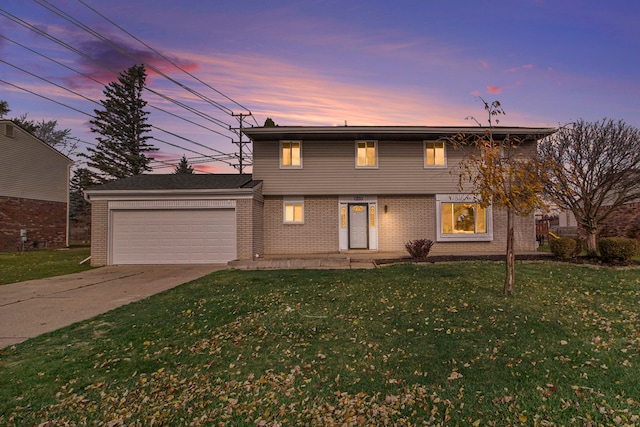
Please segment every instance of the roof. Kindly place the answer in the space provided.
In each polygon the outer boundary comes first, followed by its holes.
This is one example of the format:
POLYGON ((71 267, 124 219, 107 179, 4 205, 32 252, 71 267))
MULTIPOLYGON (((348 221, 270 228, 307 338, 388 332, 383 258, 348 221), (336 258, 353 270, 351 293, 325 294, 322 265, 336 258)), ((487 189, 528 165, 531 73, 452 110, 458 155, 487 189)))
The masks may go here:
POLYGON ((251 188, 257 185, 261 181, 252 181, 252 174, 142 174, 116 180, 90 189, 89 192, 134 190, 140 191, 151 190, 209 190, 216 189, 221 190, 230 189, 251 188))
MULTIPOLYGON (((286 139, 341 140, 358 140, 362 139, 387 140, 412 140, 435 139, 460 134, 483 134, 490 128, 478 126, 457 126, 453 127, 429 126, 338 126, 334 127, 322 126, 276 126, 274 127, 264 127, 244 128, 243 132, 254 141, 275 141, 286 139)), ((492 127, 493 136, 500 139, 508 135, 513 137, 528 138, 534 137, 539 139, 557 132, 557 128, 537 127, 492 127)))

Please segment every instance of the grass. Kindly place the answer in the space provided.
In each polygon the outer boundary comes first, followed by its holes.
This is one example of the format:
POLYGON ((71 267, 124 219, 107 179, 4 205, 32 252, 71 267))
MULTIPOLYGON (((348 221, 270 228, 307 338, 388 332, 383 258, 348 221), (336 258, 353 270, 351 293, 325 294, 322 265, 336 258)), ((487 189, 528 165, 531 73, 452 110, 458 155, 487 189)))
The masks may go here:
POLYGON ((44 250, 21 252, 0 253, 0 285, 29 280, 38 279, 74 273, 90 269, 91 268, 88 262, 81 265, 79 263, 88 257, 90 252, 88 247, 60 250, 44 250))
POLYGON ((420 264, 400 265, 371 270, 221 271, 154 297, 0 351, 0 425, 220 425, 225 426, 348 425, 637 425, 640 421, 640 271, 540 263, 517 263, 517 296, 506 299, 501 296, 504 265, 497 263, 420 264))

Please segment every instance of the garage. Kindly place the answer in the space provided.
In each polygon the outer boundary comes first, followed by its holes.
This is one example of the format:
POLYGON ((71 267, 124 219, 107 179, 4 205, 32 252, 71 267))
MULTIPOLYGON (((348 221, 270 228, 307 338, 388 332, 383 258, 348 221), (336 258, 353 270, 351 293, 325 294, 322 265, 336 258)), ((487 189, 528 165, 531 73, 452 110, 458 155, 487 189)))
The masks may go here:
POLYGON ((91 203, 92 217, 91 264, 95 266, 118 264, 210 264, 226 263, 238 259, 249 259, 263 250, 262 229, 262 212, 263 208, 262 181, 253 181, 251 175, 241 174, 142 174, 109 182, 85 191, 85 196, 91 203))
POLYGON ((112 222, 111 255, 113 264, 182 264, 225 263, 236 258, 236 242, 235 209, 174 209, 170 210, 158 209, 156 210, 112 210, 112 222))

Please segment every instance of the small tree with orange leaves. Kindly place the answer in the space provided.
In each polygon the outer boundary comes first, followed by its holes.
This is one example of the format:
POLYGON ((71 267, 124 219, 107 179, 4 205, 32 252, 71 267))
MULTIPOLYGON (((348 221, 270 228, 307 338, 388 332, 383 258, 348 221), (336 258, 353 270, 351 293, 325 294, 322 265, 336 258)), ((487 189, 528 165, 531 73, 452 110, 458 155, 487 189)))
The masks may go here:
POLYGON ((449 139, 457 147, 469 147, 474 149, 460 163, 459 186, 460 190, 469 189, 483 207, 491 206, 507 210, 506 274, 503 291, 505 296, 514 294, 515 278, 514 225, 516 216, 527 216, 537 207, 542 205, 543 186, 539 171, 545 169, 540 167, 539 161, 534 150, 526 151, 522 144, 540 139, 538 135, 519 137, 507 135, 500 139, 494 138, 494 130, 499 121, 496 117, 505 114, 499 101, 488 102, 481 98, 488 116, 488 125, 484 133, 471 135, 459 134, 449 139))

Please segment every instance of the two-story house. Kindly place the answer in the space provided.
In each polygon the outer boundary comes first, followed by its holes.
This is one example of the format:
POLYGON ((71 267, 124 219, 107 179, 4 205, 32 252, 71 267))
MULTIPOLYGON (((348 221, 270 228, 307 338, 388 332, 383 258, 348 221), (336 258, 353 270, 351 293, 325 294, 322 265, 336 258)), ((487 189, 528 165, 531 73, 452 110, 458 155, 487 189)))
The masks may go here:
MULTIPOLYGON (((437 242, 431 252, 442 254, 501 253, 506 247, 506 212, 490 207, 483 208, 471 194, 459 190, 459 164, 472 148, 454 149, 445 139, 456 134, 482 134, 487 130, 479 127, 257 127, 243 130, 253 143, 253 175, 143 175, 107 184, 87 192, 92 205, 92 262, 96 264, 174 262, 226 262, 236 259, 251 259, 257 256, 350 252, 403 252, 406 241, 425 238, 437 242)), ((515 137, 528 140, 519 150, 535 150, 537 140, 554 132, 552 128, 503 128, 493 129, 494 138, 515 137)), ((535 251, 535 220, 533 216, 516 218, 516 251, 535 251)))
POLYGON ((60 248, 68 246, 68 208, 70 168, 73 161, 9 120, 0 120, 0 251, 15 251, 21 249, 46 248, 60 248))

